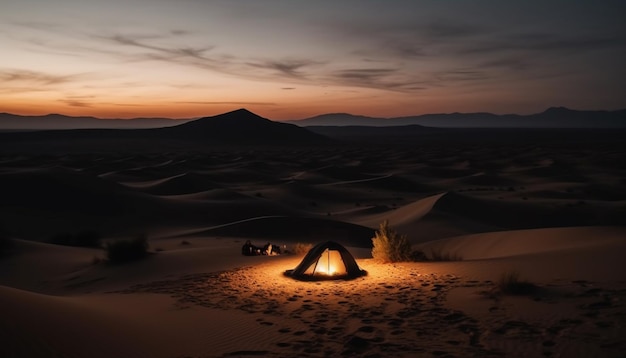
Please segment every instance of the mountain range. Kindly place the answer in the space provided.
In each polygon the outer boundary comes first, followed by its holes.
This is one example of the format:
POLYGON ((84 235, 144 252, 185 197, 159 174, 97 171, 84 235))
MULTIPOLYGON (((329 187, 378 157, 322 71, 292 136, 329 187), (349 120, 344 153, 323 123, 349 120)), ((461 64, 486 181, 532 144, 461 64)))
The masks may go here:
POLYGON ((151 128, 168 127, 178 125, 194 119, 147 118, 117 119, 107 119, 88 116, 68 116, 60 114, 50 114, 38 116, 26 116, 7 113, 0 113, 0 130, 46 130, 69 129, 94 129, 98 128, 107 129, 132 129, 151 128))
POLYGON ((287 121, 303 127, 314 126, 369 126, 378 127, 415 125, 444 128, 626 128, 626 109, 614 111, 584 111, 574 110, 562 107, 552 107, 541 113, 526 115, 509 114, 499 115, 485 112, 471 113, 428 114, 415 116, 388 118, 379 118, 353 115, 345 113, 326 114, 299 120, 287 121))
MULTIPOLYGON (((304 119, 283 121, 300 127, 317 126, 363 126, 378 127, 415 125, 444 128, 622 128, 626 128, 626 109, 611 111, 597 111, 575 110, 562 107, 552 107, 543 112, 529 115, 507 114, 500 115, 486 112, 470 113, 446 113, 387 118, 362 116, 345 113, 336 113, 324 114, 304 119)), ((7 131, 61 129, 138 129, 172 127, 185 123, 192 122, 197 119, 142 118, 126 119, 102 119, 94 117, 75 117, 58 114, 51 114, 40 116, 24 116, 6 113, 0 113, 0 130, 7 131)))

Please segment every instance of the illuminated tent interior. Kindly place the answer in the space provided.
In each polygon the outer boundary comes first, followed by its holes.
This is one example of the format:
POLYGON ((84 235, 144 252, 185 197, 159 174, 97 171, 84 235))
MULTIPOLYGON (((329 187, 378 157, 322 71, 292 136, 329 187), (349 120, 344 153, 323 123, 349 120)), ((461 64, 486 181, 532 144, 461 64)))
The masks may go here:
POLYGON ((345 279, 350 279, 366 275, 366 271, 360 269, 354 258, 346 248, 336 242, 328 241, 319 244, 312 248, 306 255, 301 262, 295 269, 286 271, 284 275, 300 280, 322 280, 345 279))

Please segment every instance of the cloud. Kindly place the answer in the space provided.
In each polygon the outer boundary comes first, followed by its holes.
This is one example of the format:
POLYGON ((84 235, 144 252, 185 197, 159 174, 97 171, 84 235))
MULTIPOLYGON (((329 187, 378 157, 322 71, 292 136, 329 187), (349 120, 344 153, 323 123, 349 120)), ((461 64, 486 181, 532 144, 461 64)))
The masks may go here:
POLYGON ((93 105, 84 101, 77 100, 73 99, 61 99, 59 101, 68 105, 68 106, 75 107, 79 107, 83 108, 92 107, 93 105))
POLYGON ((427 22, 390 22, 369 28, 364 24, 359 23, 345 31, 350 34, 356 39, 366 39, 366 46, 354 52, 368 56, 388 56, 403 60, 412 60, 430 56, 436 56, 442 53, 442 49, 464 43, 471 42, 478 38, 493 35, 493 30, 483 26, 461 22, 457 20, 442 18, 427 22))
MULTIPOLYGON (((158 35, 125 35, 118 34, 110 36, 103 36, 102 38, 111 42, 126 46, 149 50, 153 51, 162 56, 156 57, 163 60, 181 57, 186 57, 209 61, 212 60, 204 55, 204 54, 214 48, 214 46, 196 47, 167 47, 148 44, 146 40, 164 39, 166 37, 158 35)), ((152 56, 148 55, 149 59, 152 56)))
POLYGON ((285 90, 294 90, 297 88, 293 87, 283 87, 280 89, 285 90))
POLYGON ((368 68, 364 69, 348 69, 335 72, 337 77, 342 78, 353 80, 362 81, 369 81, 379 79, 383 77, 396 72, 396 69, 382 68, 368 68))
POLYGON ((330 80, 334 85, 350 86, 403 92, 412 91, 419 87, 420 91, 425 83, 418 74, 415 74, 404 71, 400 68, 356 68, 354 69, 346 69, 335 71, 330 74, 330 80))
POLYGON ((275 73, 282 77, 301 79, 306 78, 306 73, 302 72, 305 68, 313 66, 322 65, 324 62, 302 59, 293 59, 289 60, 269 60, 258 62, 253 62, 247 63, 252 67, 271 70, 275 73))
POLYGON ((4 83, 16 82, 19 83, 32 83, 47 86, 71 82, 81 75, 53 75, 37 71, 13 69, 6 69, 4 70, 0 70, 0 80, 4 83))
POLYGON ((479 26, 474 24, 462 23, 455 20, 447 19, 448 20, 441 19, 430 23, 418 29, 419 32, 424 34, 432 40, 453 39, 461 39, 483 35, 492 31, 483 26, 479 26))
POLYGON ((460 52, 467 54, 488 54, 518 51, 534 53, 535 52, 548 52, 560 54, 566 53, 575 54, 591 50, 595 50, 619 47, 626 48, 626 38, 617 36, 611 37, 570 37, 553 34, 541 33, 524 33, 520 34, 511 34, 500 36, 494 36, 493 38, 464 47, 460 52))
POLYGON ((187 35, 192 33, 186 30, 178 29, 172 29, 174 30, 170 30, 170 32, 172 35, 179 36, 187 35))
POLYGON ((177 101, 172 103, 181 104, 206 105, 246 105, 269 106, 274 106, 278 103, 270 102, 248 102, 226 101, 177 101))

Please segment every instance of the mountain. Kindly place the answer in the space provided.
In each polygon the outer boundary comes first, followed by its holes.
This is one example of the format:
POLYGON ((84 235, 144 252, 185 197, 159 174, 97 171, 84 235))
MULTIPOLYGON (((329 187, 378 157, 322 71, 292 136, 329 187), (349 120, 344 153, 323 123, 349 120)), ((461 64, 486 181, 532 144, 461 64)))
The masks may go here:
POLYGON ((483 112, 473 113, 460 113, 428 114, 415 116, 388 118, 380 118, 357 116, 343 113, 322 115, 305 119, 288 121, 290 123, 305 127, 312 126, 395 126, 418 125, 431 127, 462 128, 626 128, 626 110, 608 111, 583 111, 573 110, 562 107, 552 107, 541 113, 526 115, 507 114, 501 115, 483 112))
POLYGON ((185 123, 177 126, 152 130, 161 136, 169 138, 176 138, 210 140, 226 144, 231 143, 262 144, 308 144, 324 142, 329 140, 323 136, 314 133, 306 129, 292 124, 272 121, 257 115, 245 109, 240 109, 234 111, 210 117, 206 117, 185 123))
POLYGON ((188 121, 191 119, 183 119, 177 120, 165 118, 144 118, 122 119, 103 119, 87 116, 79 117, 69 116, 58 114, 51 114, 39 116, 24 116, 7 113, 0 113, 0 130, 42 130, 65 129, 125 129, 156 128, 174 126, 188 121))
POLYGON ((34 146, 44 143, 50 147, 74 148, 107 148, 111 149, 122 148, 163 148, 167 146, 175 148, 186 147, 194 147, 210 145, 269 145, 273 146, 292 145, 311 145, 329 143, 330 139, 295 125, 268 120, 244 109, 240 109, 220 115, 202 118, 171 127, 144 129, 85 129, 30 131, 0 133, 0 143, 10 145, 23 147, 24 142, 34 146))

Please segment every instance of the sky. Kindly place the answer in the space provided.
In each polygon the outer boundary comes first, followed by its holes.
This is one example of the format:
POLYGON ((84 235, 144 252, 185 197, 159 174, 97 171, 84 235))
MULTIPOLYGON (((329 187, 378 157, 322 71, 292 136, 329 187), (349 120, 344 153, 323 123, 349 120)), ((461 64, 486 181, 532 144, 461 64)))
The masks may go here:
POLYGON ((229 1, 189 0, 0 0, 0 112, 30 115, 56 113, 113 118, 152 117, 188 118, 214 115, 243 107, 272 120, 300 119, 324 113, 342 112, 377 117, 389 117, 451 112, 536 113, 554 105, 584 110, 612 110, 626 107, 626 0, 582 1, 572 0, 534 1, 457 1, 345 0, 341 1, 249 0, 229 1))

